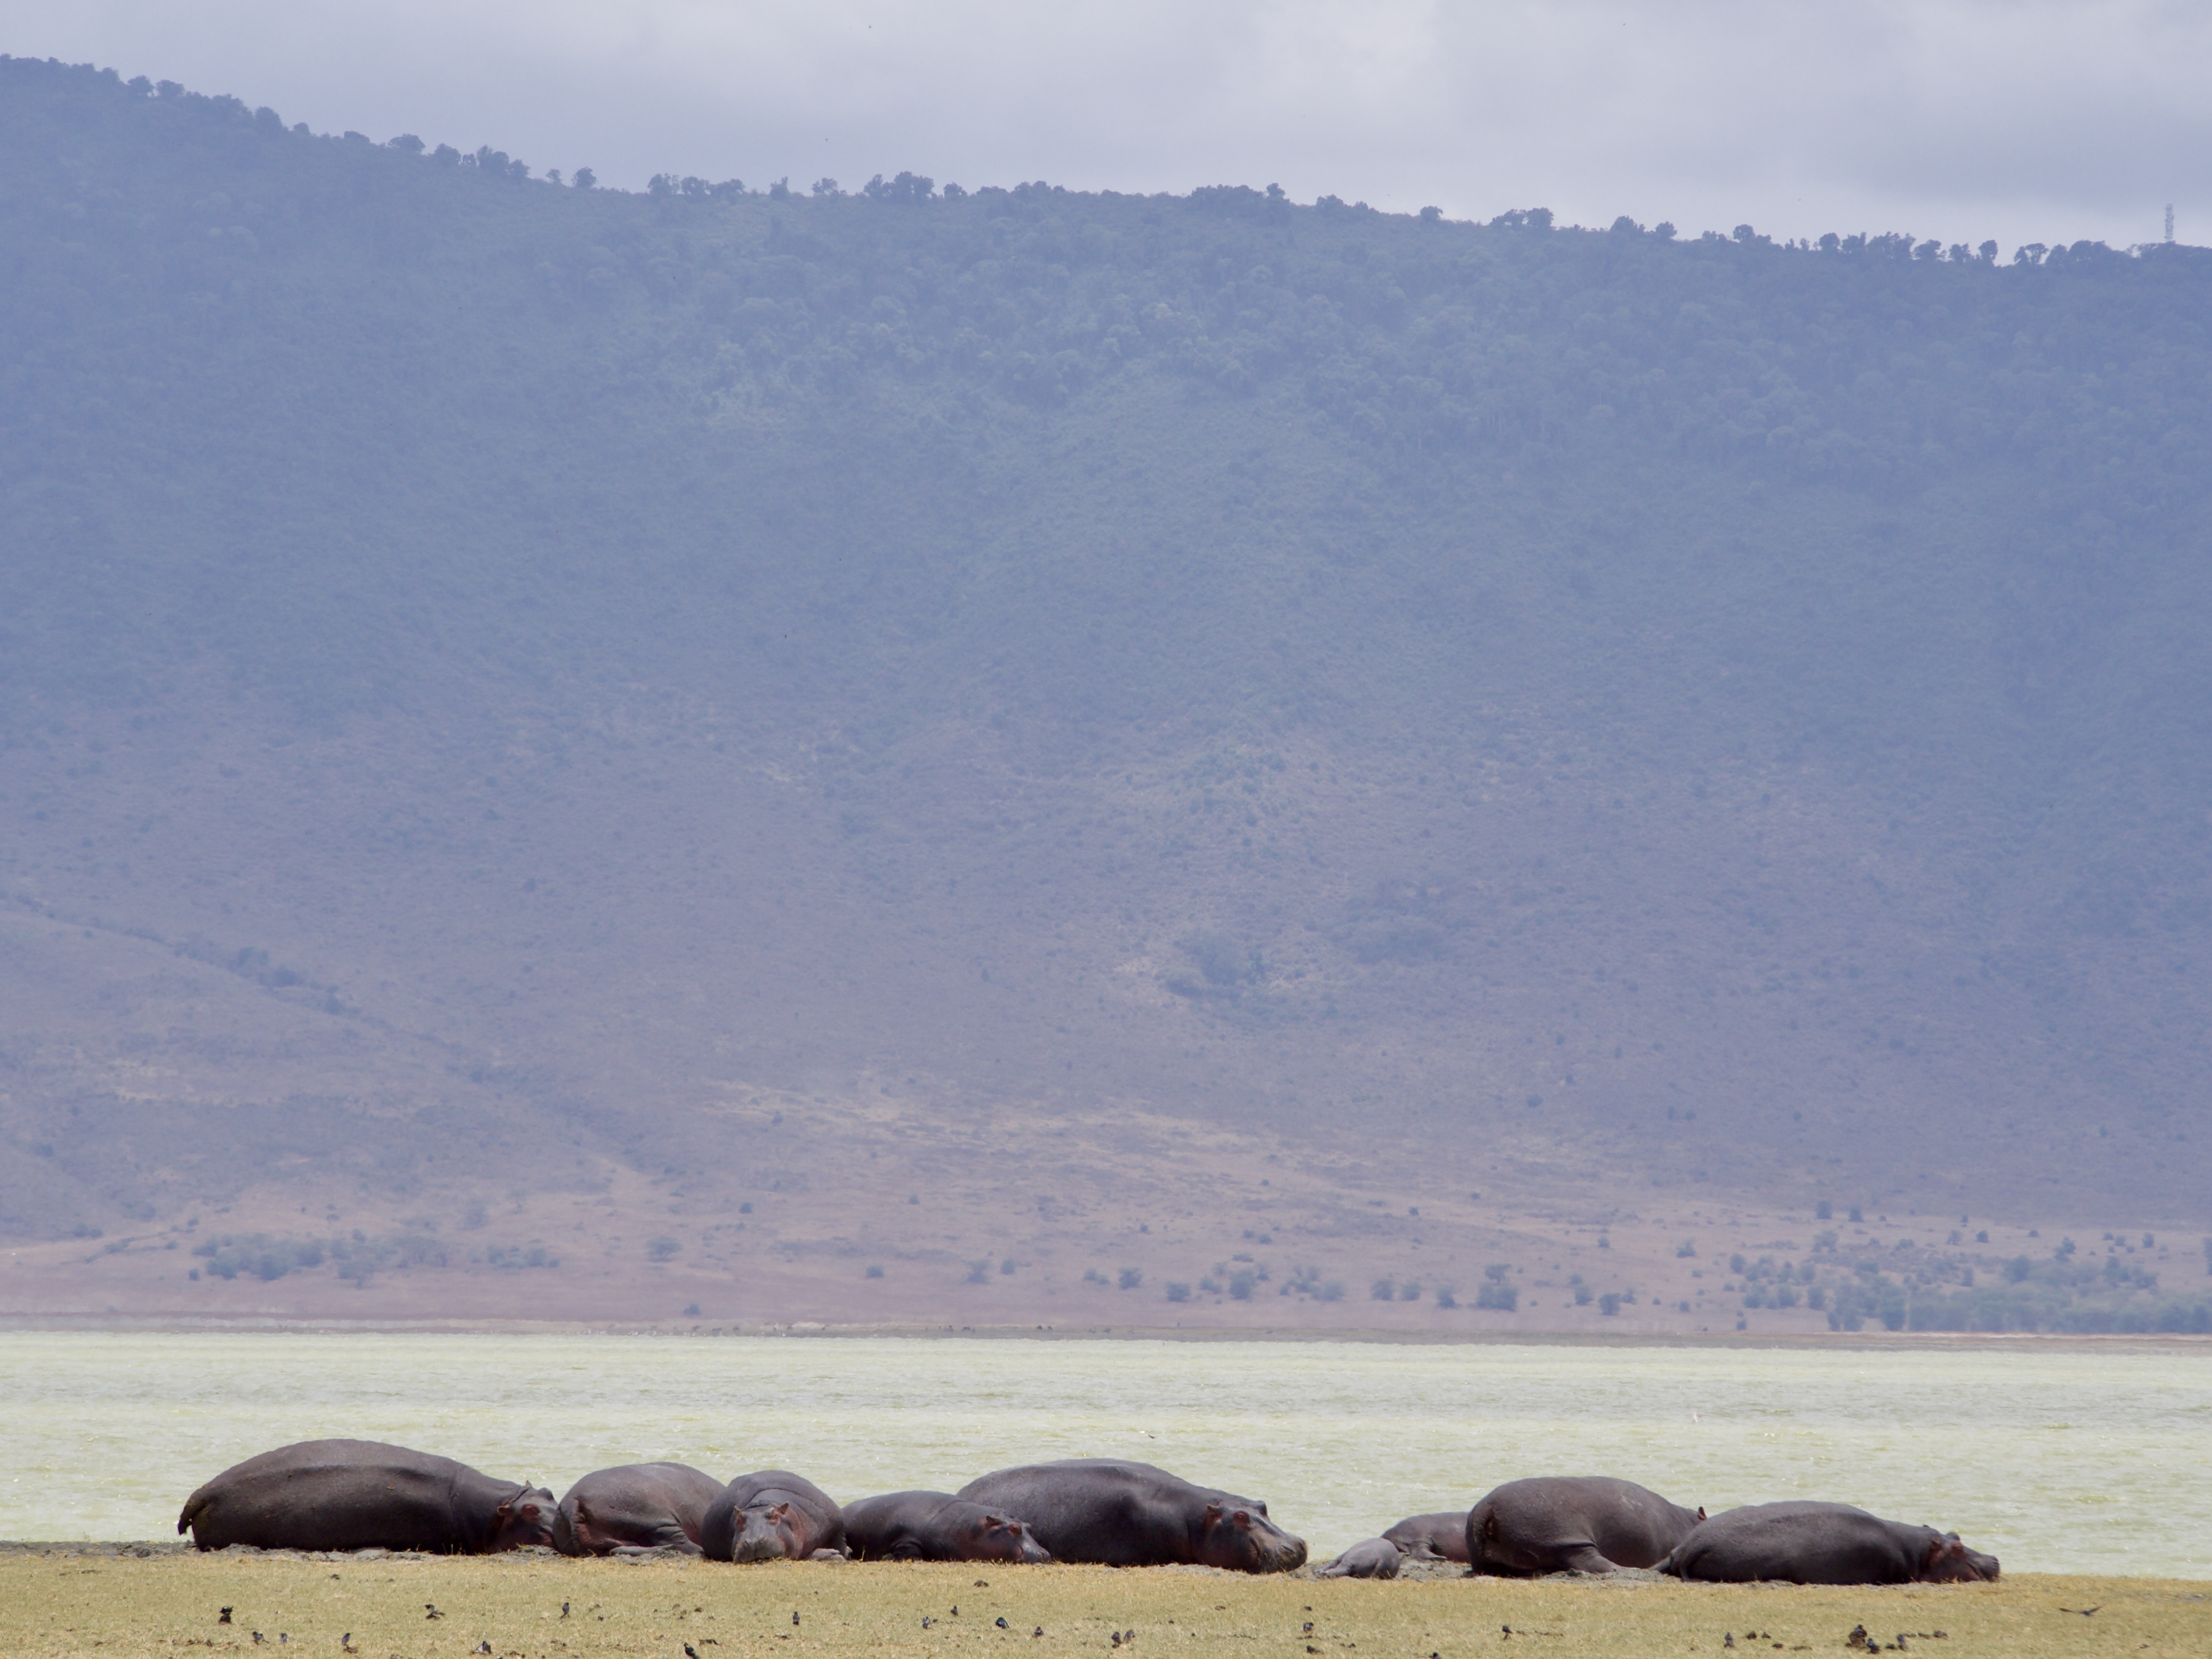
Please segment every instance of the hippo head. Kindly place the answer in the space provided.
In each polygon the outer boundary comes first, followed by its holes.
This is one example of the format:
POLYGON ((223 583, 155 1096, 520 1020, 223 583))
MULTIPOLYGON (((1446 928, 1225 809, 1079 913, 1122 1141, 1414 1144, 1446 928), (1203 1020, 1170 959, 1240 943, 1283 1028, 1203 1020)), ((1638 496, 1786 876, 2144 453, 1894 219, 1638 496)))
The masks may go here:
POLYGON ((1917 1577, 1921 1582, 1995 1582, 2000 1577, 2000 1565, 1997 1558, 1967 1548, 1955 1533, 1938 1534, 1930 1531, 1924 1560, 1917 1577))
POLYGON ((967 1542, 971 1553, 966 1559, 1024 1564, 1048 1564, 1053 1558, 1023 1522, 990 1511, 975 1521, 967 1542))
POLYGON ((750 1507, 742 1511, 742 1527, 735 1540, 732 1559, 738 1563, 805 1558, 809 1553, 805 1520, 787 1500, 772 1504, 750 1507))
POLYGON ((1233 1501, 1208 1503, 1200 1524, 1196 1554, 1198 1564, 1222 1569, 1250 1572, 1291 1571, 1303 1565, 1308 1558, 1305 1542, 1279 1528, 1267 1517, 1264 1504, 1243 1504, 1233 1501))
POLYGON ((547 1489, 524 1486, 500 1505, 495 1514, 496 1527, 491 1548, 496 1553, 527 1547, 551 1547, 555 1544, 557 1508, 553 1494, 547 1489))

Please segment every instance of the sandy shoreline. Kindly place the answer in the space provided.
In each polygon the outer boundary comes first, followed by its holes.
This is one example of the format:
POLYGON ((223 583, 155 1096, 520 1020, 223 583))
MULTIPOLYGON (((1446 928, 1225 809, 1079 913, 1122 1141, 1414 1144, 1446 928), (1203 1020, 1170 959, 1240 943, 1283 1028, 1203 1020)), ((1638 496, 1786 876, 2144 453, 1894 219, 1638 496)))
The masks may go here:
POLYGON ((1136 1646, 1134 1659, 1253 1659, 1262 1653, 1290 1659, 1463 1659, 1532 1644, 1550 1659, 1733 1652, 1934 1651, 1949 1659, 2051 1659, 2091 1653, 2192 1659, 2212 1648, 2212 1581, 2024 1575, 1991 1584, 1836 1587, 1684 1584, 1638 1573, 1614 1582, 1424 1577, 1383 1582, 1243 1576, 1193 1568, 1009 1567, 995 1564, 769 1564, 741 1567, 693 1560, 577 1560, 536 1553, 494 1558, 211 1554, 125 1545, 0 1548, 0 1652, 45 1659, 216 1650, 550 1659, 604 1655, 843 1659, 1099 1656, 1136 1646))

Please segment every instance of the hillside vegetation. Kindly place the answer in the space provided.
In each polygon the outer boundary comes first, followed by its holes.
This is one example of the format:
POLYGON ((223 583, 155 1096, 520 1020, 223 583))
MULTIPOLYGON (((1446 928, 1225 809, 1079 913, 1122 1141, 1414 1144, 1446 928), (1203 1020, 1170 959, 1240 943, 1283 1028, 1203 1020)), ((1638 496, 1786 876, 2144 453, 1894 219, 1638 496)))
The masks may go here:
MULTIPOLYGON (((2203 1097, 2212 910, 2212 572, 2207 571, 2212 253, 2179 246, 1991 253, 1888 234, 1802 245, 1521 214, 1474 226, 1229 186, 1171 198, 891 181, 816 193, 666 179, 642 195, 550 183, 499 154, 314 135, 237 101, 21 59, 0 74, 0 1232, 49 1237, 274 1182, 359 1187, 426 1211, 473 1188, 570 1189, 628 1164, 709 1204, 771 1184, 835 1205, 840 1170, 874 1154, 858 1127, 793 1144, 744 1103, 778 1089, 827 1106, 890 1096, 955 1132, 1129 1106, 1273 1134, 1315 1155, 1480 1172, 1493 1148, 1642 1186, 2191 1228, 2209 1220, 2203 1097)), ((1009 1193, 1056 1176, 1042 1136, 994 1135, 1009 1193)))

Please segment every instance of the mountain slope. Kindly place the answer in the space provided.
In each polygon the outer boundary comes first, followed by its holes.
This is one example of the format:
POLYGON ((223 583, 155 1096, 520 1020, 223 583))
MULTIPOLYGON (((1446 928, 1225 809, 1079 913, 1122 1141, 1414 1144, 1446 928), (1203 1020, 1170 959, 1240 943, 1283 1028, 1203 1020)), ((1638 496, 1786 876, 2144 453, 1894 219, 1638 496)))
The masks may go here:
MULTIPOLYGON (((1316 1149, 1355 1144, 1469 1186, 1493 1146, 1610 1182, 2162 1224, 2201 1222, 2208 879, 2205 258, 2193 249, 2076 250, 2009 267, 1892 238, 1815 248, 1556 228, 1540 214, 1475 228, 1221 189, 1178 199, 890 186, 851 197, 580 191, 515 176, 512 165, 288 131, 271 113, 51 64, 0 62, 0 474, 8 510, 0 565, 0 887, 15 915, 0 960, 0 1228, 27 1237, 172 1214, 204 1198, 350 1182, 397 1214, 484 1187, 558 1192, 659 1171, 711 1210, 764 1180, 726 1102, 765 1088, 851 1107, 812 1166, 826 1207, 868 1140, 859 1102, 902 1091, 945 1127, 1139 1108, 1316 1149)), ((1046 1154, 1014 1133, 999 1147, 1009 1193, 1046 1154)))

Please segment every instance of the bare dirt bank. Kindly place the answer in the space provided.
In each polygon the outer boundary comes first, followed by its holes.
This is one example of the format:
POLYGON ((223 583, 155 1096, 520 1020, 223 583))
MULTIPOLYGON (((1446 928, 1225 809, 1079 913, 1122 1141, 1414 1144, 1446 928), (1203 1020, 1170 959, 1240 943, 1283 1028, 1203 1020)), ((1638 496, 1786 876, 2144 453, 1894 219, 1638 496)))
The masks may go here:
POLYGON ((1560 1659, 1759 1650, 1838 1653, 1867 1644, 1960 1659, 2033 1659, 2062 1655, 2197 1656, 2212 1649, 2212 1584, 2169 1580, 2025 1576, 1993 1585, 1850 1589, 1437 1577, 1386 1583, 1243 1577, 1191 1569, 790 1564, 740 1568, 704 1563, 574 1561, 541 1554, 489 1559, 196 1554, 112 1544, 0 1553, 0 1650, 28 1659, 209 1650, 441 1656, 473 1653, 563 1659, 599 1655, 808 1656, 1109 1654, 1129 1646, 1165 1659, 1255 1659, 1255 1656, 1458 1659, 1529 1646, 1560 1659))

